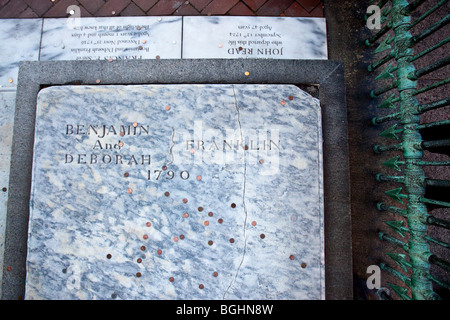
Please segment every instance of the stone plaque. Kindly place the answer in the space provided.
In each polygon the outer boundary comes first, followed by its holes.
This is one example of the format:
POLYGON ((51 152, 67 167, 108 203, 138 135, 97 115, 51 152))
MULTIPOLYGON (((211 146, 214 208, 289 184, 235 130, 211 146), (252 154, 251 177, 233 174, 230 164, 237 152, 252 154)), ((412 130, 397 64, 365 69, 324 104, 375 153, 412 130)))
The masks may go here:
POLYGON ((38 95, 33 163, 26 279, 26 299, 324 299, 324 263, 321 112, 319 101, 294 85, 218 85, 61 86, 42 89, 38 95))
POLYGON ((45 19, 44 22, 40 60, 67 60, 134 59, 181 59, 181 43, 182 17, 115 17, 113 18, 89 18, 67 19, 45 19))
MULTIPOLYGON (((183 299, 192 293, 189 299, 256 297, 323 297, 324 290, 327 299, 352 299, 349 186, 344 70, 342 62, 324 60, 273 60, 268 68, 264 59, 206 59, 136 60, 121 61, 25 61, 20 66, 21 83, 18 87, 8 195, 8 212, 6 222, 2 299, 36 299, 50 297, 121 299, 154 297, 183 299), (172 126, 160 136, 170 135, 170 144, 166 147, 166 160, 153 156, 160 151, 146 153, 154 140, 149 139, 143 151, 132 149, 122 154, 132 144, 124 140, 102 140, 106 137, 132 137, 141 123, 141 137, 146 136, 145 125, 151 114, 156 132, 171 122, 156 119, 159 98, 164 111, 174 111, 175 101, 184 115, 177 118, 187 124, 187 140, 176 135, 183 132, 183 126, 172 126), (278 151, 285 164, 278 167, 278 176, 267 180, 277 165, 265 167, 266 174, 254 174, 249 157, 255 155, 243 152, 260 147, 257 151, 278 151), (221 129, 228 144, 222 144, 222 153, 231 157, 230 148, 241 163, 208 161, 208 152, 220 150, 220 132, 214 131, 215 126, 221 129), (148 203, 164 208, 163 199, 178 204, 180 195, 183 205, 190 204, 189 212, 168 207, 148 216, 137 208, 148 203), (241 222, 224 229, 198 229, 214 226, 212 219, 205 225, 203 216, 197 216, 198 220, 184 220, 199 212, 217 217, 217 212, 224 212, 223 217, 217 219, 216 226, 224 226, 228 218, 241 222), (312 84, 319 84, 320 114, 318 101, 287 84, 312 84), (163 219, 176 210, 190 228, 177 224, 181 221, 165 219, 152 236, 148 232, 157 225, 157 216, 163 219), (233 116, 240 125, 228 126, 223 106, 232 104, 237 112, 233 116), (213 279, 220 280, 222 287, 212 285, 199 267, 213 265, 213 279), (236 196, 231 180, 221 179, 225 175, 235 177, 239 166, 241 195, 236 196), (173 176, 195 188, 186 189, 186 185, 150 185, 164 178, 173 182, 173 176), (208 87, 233 87, 227 99, 222 90, 199 94, 198 88, 208 87), (243 128, 244 147, 232 149, 232 136, 237 144, 236 127, 243 128), (284 132, 298 132, 295 142, 283 150, 284 132), (193 158, 186 166, 174 152, 178 147, 193 158), (323 120, 324 176, 322 189, 321 132, 319 119, 323 120), (280 116, 278 107, 295 106, 292 114, 280 116), (117 180, 133 177, 130 171, 140 163, 141 170, 134 180, 117 180), (188 98, 180 88, 187 87, 195 89, 195 98, 188 98), (156 286, 137 281, 143 278, 151 273, 156 286), (142 213, 144 230, 139 235, 136 220, 142 213), (308 100, 316 105, 317 117, 308 112, 308 100), (210 203, 207 194, 213 194, 224 207, 210 203), (205 177, 214 175, 204 170, 221 173, 208 185, 205 177), (249 140, 253 127, 264 137, 249 140), (224 249, 221 243, 239 244, 233 251, 224 249), (173 89, 169 94, 154 93, 156 88, 173 89), (290 149, 288 159, 300 159, 294 165, 281 154, 290 149), (80 142, 64 141, 76 132, 80 142), (210 236, 227 230, 220 241, 210 236), (46 103, 41 104, 49 90, 55 90, 46 103), (137 191, 147 188, 150 192, 137 198, 137 191), (279 150, 276 146, 277 125, 284 129, 279 131, 279 150), (187 242, 186 230, 192 230, 190 247, 187 242), (131 90, 143 85, 144 95, 131 90), (244 96, 239 90, 257 88, 244 96), (80 80, 85 86, 66 86, 80 80), (206 288, 213 288, 219 292, 206 294, 206 288), (94 167, 97 162, 115 166, 94 167), (258 85, 270 78, 272 85, 258 85), (86 141, 91 134, 99 136, 94 140, 86 141), (319 160, 310 166, 314 153, 319 160), (309 138, 317 130, 318 140, 309 138), (256 243, 270 238, 278 241, 256 243), (301 174, 290 177, 282 172, 301 174), (150 175, 145 163, 150 160, 150 175), (225 257, 233 260, 224 265, 225 257), (227 104, 221 103, 225 99, 232 100, 227 104)), ((269 154, 261 154, 259 165, 277 163, 269 154)), ((146 143, 143 139, 135 139, 135 143, 146 143)))
POLYGON ((184 17, 183 30, 183 58, 191 58, 195 59, 208 58, 253 58, 276 59, 327 59, 326 19, 322 18, 261 17, 184 17))
POLYGON ((38 60, 42 26, 42 19, 0 19, 0 29, 2 30, 0 34, 0 50, 1 54, 0 65, 0 89, 5 88, 11 88, 15 89, 17 85, 19 64, 22 61, 34 61, 38 60))

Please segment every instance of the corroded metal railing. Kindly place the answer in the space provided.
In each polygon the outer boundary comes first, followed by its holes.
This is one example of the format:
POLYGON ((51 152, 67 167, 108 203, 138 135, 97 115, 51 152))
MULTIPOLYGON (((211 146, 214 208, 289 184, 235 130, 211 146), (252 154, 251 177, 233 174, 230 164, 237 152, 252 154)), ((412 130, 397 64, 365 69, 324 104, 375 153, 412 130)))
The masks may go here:
MULTIPOLYGON (((380 265, 381 269, 391 274, 406 286, 388 283, 392 290, 402 299, 438 299, 442 298, 433 290, 433 282, 446 289, 450 289, 447 279, 438 279, 429 272, 432 264, 449 271, 450 265, 448 261, 430 252, 430 242, 448 249, 450 244, 429 236, 429 226, 449 229, 450 222, 430 215, 427 209, 431 207, 450 208, 450 181, 427 178, 424 172, 423 166, 450 166, 450 161, 424 161, 424 150, 444 150, 447 155, 450 148, 450 119, 420 125, 421 115, 429 111, 450 105, 450 97, 426 104, 419 104, 417 96, 423 93, 447 85, 450 81, 450 77, 418 90, 418 83, 422 77, 449 64, 450 56, 442 57, 425 67, 416 70, 414 63, 417 59, 425 56, 450 42, 450 36, 420 52, 415 52, 416 45, 447 25, 450 20, 448 12, 448 0, 437 1, 432 7, 413 21, 412 15, 427 0, 381 0, 376 4, 380 10, 380 22, 384 25, 366 41, 366 46, 378 45, 374 53, 383 57, 368 66, 369 73, 384 68, 375 79, 388 83, 371 91, 372 98, 381 98, 378 108, 385 109, 392 109, 390 113, 373 118, 372 123, 376 126, 389 121, 395 123, 381 132, 380 136, 386 139, 398 140, 398 143, 374 146, 374 152, 381 154, 391 150, 399 154, 383 163, 388 169, 399 171, 402 175, 377 174, 376 179, 381 182, 399 183, 399 187, 385 192, 387 196, 405 205, 401 208, 390 206, 383 202, 377 204, 378 210, 397 214, 399 219, 385 223, 403 238, 408 233, 408 241, 403 241, 385 233, 379 233, 379 238, 401 248, 404 253, 386 253, 404 272, 400 272, 385 262, 380 265), (438 10, 443 10, 446 15, 418 34, 412 35, 412 28, 438 10), (432 187, 446 188, 447 198, 436 200, 426 192, 432 187), (440 137, 429 141, 423 139, 423 130, 440 129, 440 137)), ((390 299, 384 291, 383 296, 390 299)))

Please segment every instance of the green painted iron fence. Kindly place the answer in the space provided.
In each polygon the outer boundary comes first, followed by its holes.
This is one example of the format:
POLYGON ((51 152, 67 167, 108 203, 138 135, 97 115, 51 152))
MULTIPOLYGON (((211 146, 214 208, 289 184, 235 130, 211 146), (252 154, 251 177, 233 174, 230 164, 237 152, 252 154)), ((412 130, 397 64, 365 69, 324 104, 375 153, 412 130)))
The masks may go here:
MULTIPOLYGON (((397 184, 399 186, 384 193, 393 200, 378 202, 377 207, 379 211, 392 213, 399 218, 385 223, 396 233, 379 232, 379 238, 402 249, 390 250, 398 252, 387 252, 386 262, 380 264, 381 271, 390 273, 397 279, 396 284, 387 283, 398 298, 409 300, 435 300, 443 298, 435 291, 436 285, 445 290, 450 290, 448 279, 435 277, 430 273, 431 265, 436 265, 449 273, 448 250, 450 244, 441 239, 430 237, 430 228, 443 228, 443 232, 448 232, 450 224, 448 220, 433 216, 431 208, 450 208, 450 180, 433 179, 426 176, 424 166, 441 166, 448 169, 450 161, 426 161, 424 156, 425 150, 450 155, 450 121, 448 116, 443 120, 427 123, 421 123, 421 117, 428 111, 447 107, 450 103, 448 91, 444 91, 446 97, 430 103, 422 104, 418 102, 419 95, 447 85, 450 81, 445 73, 446 78, 418 89, 421 79, 432 72, 438 70, 443 71, 450 61, 448 51, 426 66, 416 69, 415 62, 444 47, 450 40, 444 29, 450 21, 448 0, 436 1, 430 5, 431 0, 383 0, 368 2, 379 7, 380 28, 366 41, 366 45, 374 47, 374 56, 381 57, 368 66, 368 72, 376 74, 377 86, 371 93, 371 97, 379 101, 377 112, 380 115, 372 119, 373 125, 380 126, 380 144, 374 146, 374 152, 380 155, 388 173, 378 173, 375 178, 381 183, 397 184), (430 21, 437 11, 446 14, 416 34, 411 30, 423 21, 430 21), (416 52, 425 39, 436 38, 437 33, 445 35, 438 42, 416 52), (430 251, 430 243, 447 249, 445 256, 439 256, 430 251), (435 198, 430 189, 436 187, 444 190, 444 197, 435 198), (429 140, 424 140, 426 130, 440 133, 429 140), (394 201, 401 203, 400 207, 386 204, 394 201)), ((384 289, 379 296, 383 299, 393 299, 384 289)), ((373 16, 366 16, 367 20, 373 16)))

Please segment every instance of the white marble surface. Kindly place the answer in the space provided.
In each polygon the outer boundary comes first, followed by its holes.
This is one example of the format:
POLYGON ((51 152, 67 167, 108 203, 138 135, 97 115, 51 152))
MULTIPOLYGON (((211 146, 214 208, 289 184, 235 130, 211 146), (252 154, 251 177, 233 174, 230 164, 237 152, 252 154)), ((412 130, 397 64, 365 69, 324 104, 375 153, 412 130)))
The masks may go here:
POLYGON ((183 58, 190 59, 215 58, 253 58, 276 59, 327 59, 326 19, 321 18, 271 17, 198 16, 194 17, 184 17, 183 28, 183 58))
MULTIPOLYGON (((0 92, 0 168, 0 268, 1 266, 0 275, 0 279, 2 278, 3 266, 4 240, 5 236, 6 218, 9 182, 9 178, 11 154, 12 137, 14 120, 15 92, 0 92)), ((2 286, 0 282, 0 294, 2 291, 2 286)))
POLYGON ((144 85, 140 86, 70 86, 46 88, 39 93, 37 109, 27 263, 26 299, 324 299, 324 253, 323 232, 321 126, 319 101, 292 85, 144 85))
POLYGON ((91 18, 69 19, 60 18, 44 19, 44 23, 41 50, 41 60, 80 60, 117 59, 154 59, 158 58, 165 59, 181 59, 181 47, 182 17, 105 17, 103 18, 91 18))
POLYGON ((18 69, 20 61, 37 61, 39 57, 39 51, 42 26, 42 19, 0 19, 0 90, 14 88, 17 86, 18 76, 18 69))

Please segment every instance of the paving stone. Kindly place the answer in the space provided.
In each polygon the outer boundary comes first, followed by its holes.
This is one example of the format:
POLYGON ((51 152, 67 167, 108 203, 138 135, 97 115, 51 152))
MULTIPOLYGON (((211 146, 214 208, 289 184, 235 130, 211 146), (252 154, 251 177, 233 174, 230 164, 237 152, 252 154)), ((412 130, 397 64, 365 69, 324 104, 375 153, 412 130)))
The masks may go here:
POLYGON ((255 15, 253 11, 246 6, 243 2, 240 2, 232 8, 228 13, 228 14, 236 16, 250 16, 255 15))
POLYGON ((122 16, 144 16, 146 15, 144 11, 140 9, 137 5, 132 2, 119 14, 122 16))
POLYGON ((158 2, 158 0, 133 0, 134 3, 139 6, 142 10, 146 12, 158 2))
POLYGON ((324 17, 323 6, 320 2, 320 4, 310 12, 311 16, 316 17, 324 17))
POLYGON ((49 0, 0 0, 0 18, 17 18, 22 17, 26 18, 39 17, 67 17, 67 7, 71 5, 75 5, 79 6, 83 17, 96 16, 116 16, 121 15, 131 16, 150 15, 220 15, 224 14, 235 15, 252 15, 250 11, 258 15, 275 16, 309 16, 299 6, 303 7, 306 12, 315 17, 323 17, 323 7, 320 0, 240 0, 194 0, 190 1, 174 0, 73 0, 57 0, 53 2, 49 0), (121 12, 126 9, 125 13, 121 12))
POLYGON ((16 17, 22 12, 26 10, 27 6, 27 4, 22 0, 16 0, 12 1, 9 1, 4 7, 0 9, 0 18, 9 18, 16 17))
POLYGON ((248 7, 254 11, 256 11, 268 0, 244 0, 240 2, 242 2, 245 3, 248 7))
POLYGON ((268 0, 257 12, 258 15, 278 16, 280 15, 292 4, 292 0, 268 0))
POLYGON ((47 12, 52 5, 53 3, 49 0, 24 0, 25 3, 29 6, 31 10, 37 14, 38 16, 42 16, 45 12, 47 12))
POLYGON ((192 6, 187 0, 186 2, 181 5, 174 13, 174 15, 191 16, 200 15, 199 11, 192 6))
POLYGON ((78 0, 79 3, 88 11, 92 14, 96 13, 105 3, 105 1, 103 0, 78 0))
POLYGON ((202 11, 203 12, 201 13, 214 15, 219 14, 224 14, 228 12, 238 1, 239 0, 230 1, 214 0, 208 4, 202 11))
POLYGON ((74 4, 74 1, 70 0, 63 0, 59 1, 53 6, 45 13, 44 12, 43 17, 51 18, 66 17, 68 16, 67 9, 69 6, 74 4))
POLYGON ((311 16, 309 12, 299 4, 297 2, 293 2, 291 6, 284 11, 286 12, 284 12, 286 16, 291 16, 296 17, 294 16, 301 17, 307 17, 311 16))
POLYGON ((297 0, 298 3, 309 12, 310 12, 322 1, 318 0, 297 0))
MULTIPOLYGON (((73 1, 67 0, 62 0, 43 15, 43 17, 48 18, 59 18, 70 17, 70 13, 69 15, 68 10, 69 7, 74 5, 73 1)), ((88 11, 82 6, 78 4, 74 4, 79 8, 79 11, 80 17, 90 17, 93 15, 88 11)))
POLYGON ((80 12, 81 16, 82 17, 92 17, 93 15, 82 6, 79 6, 81 13, 80 12))
POLYGON ((128 0, 111 0, 107 2, 96 12, 96 16, 112 16, 119 15, 121 11, 125 9, 128 5, 130 1, 128 0))
POLYGON ((9 0, 0 0, 0 7, 6 4, 9 0))
POLYGON ((193 7, 200 11, 204 9, 211 1, 212 0, 192 0, 190 1, 189 1, 192 6, 193 4, 193 7))
POLYGON ((18 18, 37 18, 39 17, 29 6, 26 10, 19 14, 18 18))
POLYGON ((185 1, 181 0, 169 0, 165 1, 160 1, 148 11, 149 16, 150 15, 170 15, 174 13, 185 1))

